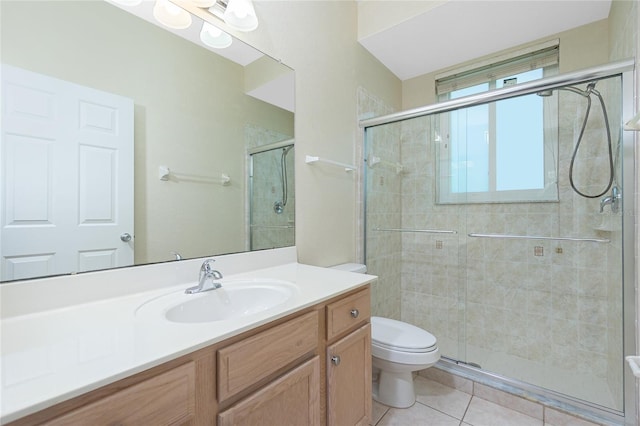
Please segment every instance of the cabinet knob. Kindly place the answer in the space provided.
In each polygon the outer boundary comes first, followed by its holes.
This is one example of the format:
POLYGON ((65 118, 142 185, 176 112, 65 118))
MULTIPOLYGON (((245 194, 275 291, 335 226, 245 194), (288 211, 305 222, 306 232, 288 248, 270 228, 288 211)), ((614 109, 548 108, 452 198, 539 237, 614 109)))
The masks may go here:
POLYGON ((357 318, 359 315, 359 310, 357 309, 353 309, 350 311, 350 315, 354 318, 357 318))
POLYGON ((336 355, 335 355, 331 357, 331 362, 336 366, 338 366, 340 363, 340 357, 336 355))

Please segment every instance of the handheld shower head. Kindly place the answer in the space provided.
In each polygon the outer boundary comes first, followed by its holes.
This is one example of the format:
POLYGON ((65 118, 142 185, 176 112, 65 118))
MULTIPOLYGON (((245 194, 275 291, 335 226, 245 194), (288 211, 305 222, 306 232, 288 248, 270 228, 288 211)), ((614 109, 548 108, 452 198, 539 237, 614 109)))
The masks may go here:
MULTIPOLYGON (((585 90, 580 89, 576 87, 570 86, 564 87, 560 87, 555 90, 562 90, 569 91, 575 93, 584 97, 589 97, 591 93, 598 94, 597 90, 595 90, 596 82, 589 82, 585 90)), ((536 91, 536 95, 543 97, 548 97, 553 96, 554 90, 548 89, 550 90, 545 90, 537 92, 536 91)))

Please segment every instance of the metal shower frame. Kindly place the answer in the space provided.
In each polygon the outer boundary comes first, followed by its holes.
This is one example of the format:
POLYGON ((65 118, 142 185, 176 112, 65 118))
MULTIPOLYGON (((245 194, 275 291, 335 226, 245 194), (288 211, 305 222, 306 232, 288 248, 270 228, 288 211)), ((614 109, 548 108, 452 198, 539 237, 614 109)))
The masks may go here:
MULTIPOLYGON (((515 97, 611 77, 620 76, 622 88, 622 104, 621 117, 634 117, 634 79, 635 61, 630 59, 541 79, 517 85, 395 113, 383 116, 362 120, 358 123, 365 133, 367 129, 413 118, 447 112, 466 107, 470 107, 515 97)), ((625 361, 621 359, 622 368, 624 368, 624 412, 603 407, 549 390, 540 388, 526 383, 445 360, 438 364, 442 369, 478 382, 487 384, 521 396, 532 398, 550 406, 565 409, 572 407, 597 420, 613 424, 636 425, 640 418, 640 391, 636 380, 625 361)), ((635 193, 638 189, 635 180, 635 132, 623 130, 621 142, 622 150, 622 180, 624 191, 622 222, 623 236, 622 243, 623 257, 623 356, 639 354, 636 325, 637 320, 636 265, 635 193)), ((620 126, 624 126, 621 119, 620 126)))

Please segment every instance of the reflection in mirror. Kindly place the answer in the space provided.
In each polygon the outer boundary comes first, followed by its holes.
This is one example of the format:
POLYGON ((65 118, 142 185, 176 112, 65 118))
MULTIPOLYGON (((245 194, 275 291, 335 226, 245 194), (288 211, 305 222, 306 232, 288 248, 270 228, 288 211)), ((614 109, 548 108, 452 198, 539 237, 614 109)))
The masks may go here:
MULTIPOLYGON (((70 273, 243 251, 251 249, 250 194, 249 166, 259 147, 280 143, 293 144, 293 71, 234 38, 227 49, 208 48, 198 40, 204 21, 194 16, 188 29, 174 31, 153 23, 152 1, 129 7, 102 2, 54 1, 2 1, 0 5, 2 81, 1 188, 1 281, 70 273)), ((282 197, 282 168, 275 167, 262 185, 273 199, 269 212, 275 219, 264 217, 259 224, 274 226, 284 217, 288 227, 276 228, 288 234, 259 245, 259 249, 293 244, 293 163, 286 172, 289 190, 286 215, 274 212, 273 203, 282 197)))
POLYGON ((294 182, 293 178, 294 166, 294 148, 293 141, 284 141, 278 143, 256 147, 250 151, 250 191, 251 195, 250 202, 250 242, 252 251, 274 247, 290 246, 294 244, 294 182))

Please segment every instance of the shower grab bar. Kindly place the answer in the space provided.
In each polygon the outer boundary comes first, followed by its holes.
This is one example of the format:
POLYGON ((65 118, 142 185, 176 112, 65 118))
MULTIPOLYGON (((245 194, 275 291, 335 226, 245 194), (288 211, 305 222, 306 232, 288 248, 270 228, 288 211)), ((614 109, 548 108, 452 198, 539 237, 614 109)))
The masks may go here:
POLYGON ((530 239, 539 240, 568 241, 583 242, 606 243, 610 243, 610 239, 584 238, 562 237, 531 236, 516 235, 496 234, 489 234, 469 233, 468 236, 471 237, 483 238, 506 239, 523 239, 532 240, 530 239))
POLYGON ((282 229, 290 229, 294 228, 294 225, 257 225, 253 224, 249 226, 253 228, 263 228, 282 229))
POLYGON ((404 167, 401 163, 382 160, 381 158, 371 154, 367 160, 369 167, 372 168, 379 164, 380 165, 388 167, 395 169, 396 174, 400 174, 404 171, 404 167))
POLYGON ((373 231, 396 232, 422 233, 445 234, 456 234, 459 233, 455 230, 443 230, 423 229, 401 228, 374 228, 373 231))

